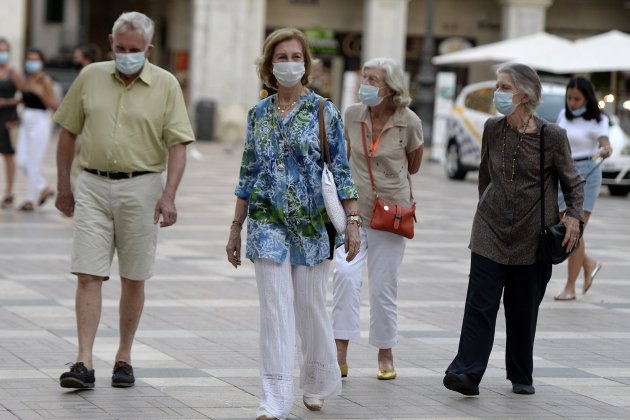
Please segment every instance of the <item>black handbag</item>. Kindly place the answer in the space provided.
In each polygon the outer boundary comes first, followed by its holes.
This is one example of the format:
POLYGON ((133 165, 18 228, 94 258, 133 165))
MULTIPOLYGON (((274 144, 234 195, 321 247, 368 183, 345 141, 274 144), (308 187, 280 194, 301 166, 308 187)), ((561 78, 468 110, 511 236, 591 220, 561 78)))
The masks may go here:
MULTIPOLYGON (((544 197, 544 129, 545 125, 541 126, 540 153, 540 172, 541 206, 541 231, 539 237, 540 248, 539 246, 540 257, 542 261, 553 264, 559 264, 566 260, 573 252, 579 248, 579 238, 571 251, 567 252, 565 247, 562 245, 566 232, 566 228, 564 224, 560 223, 545 225, 544 220, 544 197)), ((583 223, 580 221, 580 239, 583 232, 583 223)))

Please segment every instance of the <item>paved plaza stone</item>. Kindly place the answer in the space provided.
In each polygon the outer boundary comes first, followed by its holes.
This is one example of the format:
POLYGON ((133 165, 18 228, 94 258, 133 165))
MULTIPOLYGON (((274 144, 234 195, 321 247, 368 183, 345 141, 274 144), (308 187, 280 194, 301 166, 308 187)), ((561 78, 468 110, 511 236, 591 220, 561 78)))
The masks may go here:
MULTIPOLYGON (((154 277, 147 283, 145 309, 132 354, 137 386, 127 389, 112 388, 109 380, 117 346, 119 279, 116 266, 103 288, 103 312, 95 346, 96 387, 92 390, 75 391, 59 388, 58 377, 74 359, 77 347, 74 307, 75 279, 69 272, 72 221, 60 215, 51 201, 31 214, 10 210, 0 211, 0 419, 254 419, 259 398, 258 353, 258 300, 252 262, 246 260, 236 271, 227 263, 224 249, 232 216, 241 149, 229 154, 219 142, 201 142, 190 149, 187 170, 177 197, 179 216, 176 226, 161 230, 154 277)), ((419 219, 415 239, 408 242, 399 287, 399 344, 394 350, 398 378, 393 381, 376 381, 376 350, 367 344, 368 302, 365 284, 362 296, 362 338, 351 343, 348 359, 350 369, 341 396, 327 400, 321 412, 310 412, 303 406, 297 384, 291 418, 316 419, 551 419, 555 418, 630 419, 630 198, 611 197, 604 188, 586 233, 589 253, 604 264, 588 294, 570 302, 554 302, 553 296, 565 282, 566 264, 556 267, 541 308, 534 354, 536 395, 513 395, 504 371, 505 323, 501 308, 493 352, 478 397, 465 398, 442 387, 443 372, 456 353, 466 291, 470 256, 467 246, 477 199, 475 175, 460 183, 447 180, 440 165, 426 161, 413 181, 419 219)), ((55 185, 54 141, 47 155, 45 177, 55 185)), ((24 195, 24 178, 19 174, 16 199, 19 205, 24 195)), ((4 166, 0 175, 0 186, 4 187, 4 166)))

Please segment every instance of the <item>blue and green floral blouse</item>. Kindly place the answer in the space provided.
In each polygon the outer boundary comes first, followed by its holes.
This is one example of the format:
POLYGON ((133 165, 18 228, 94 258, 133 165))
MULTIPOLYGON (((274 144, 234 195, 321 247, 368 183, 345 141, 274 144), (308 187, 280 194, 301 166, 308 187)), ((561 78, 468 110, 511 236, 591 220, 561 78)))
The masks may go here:
MULTIPOLYGON (((329 256, 330 252, 325 223, 328 219, 323 201, 321 184, 322 160, 320 148, 318 106, 323 97, 311 92, 301 97, 296 107, 282 120, 274 110, 274 95, 260 101, 248 113, 246 137, 240 171, 240 179, 235 191, 236 196, 248 201, 248 223, 246 257, 250 259, 267 259, 277 263, 283 263, 289 251, 291 264, 312 266, 321 262, 329 256)), ((328 101, 324 110, 325 125, 332 163, 332 169, 340 199, 358 199, 358 194, 351 177, 343 135, 343 123, 338 109, 328 101)))

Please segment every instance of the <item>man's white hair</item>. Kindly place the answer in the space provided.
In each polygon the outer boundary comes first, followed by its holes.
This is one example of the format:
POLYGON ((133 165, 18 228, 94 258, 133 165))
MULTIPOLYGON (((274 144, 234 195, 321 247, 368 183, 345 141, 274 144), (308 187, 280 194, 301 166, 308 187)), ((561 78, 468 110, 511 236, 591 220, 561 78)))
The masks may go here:
POLYGON ((115 38, 117 33, 123 31, 133 31, 144 37, 146 45, 150 44, 154 33, 154 22, 147 16, 138 12, 125 12, 120 15, 113 25, 112 32, 113 37, 115 38))

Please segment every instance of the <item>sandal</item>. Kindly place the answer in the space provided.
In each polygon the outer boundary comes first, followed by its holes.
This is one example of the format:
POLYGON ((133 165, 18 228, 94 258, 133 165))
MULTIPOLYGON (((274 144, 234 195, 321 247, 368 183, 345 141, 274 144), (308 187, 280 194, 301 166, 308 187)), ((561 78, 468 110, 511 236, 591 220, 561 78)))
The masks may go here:
POLYGON ((34 207, 32 203, 30 202, 24 202, 18 209, 19 211, 26 212, 32 212, 34 211, 34 207))
POLYGON ((54 191, 48 187, 46 187, 41 193, 39 198, 38 205, 39 206, 43 206, 47 200, 55 195, 54 191))
POLYGON ((13 206, 14 197, 12 194, 10 195, 5 196, 1 204, 1 208, 3 209, 7 209, 13 206))
POLYGON ((575 293, 568 293, 563 290, 559 294, 554 297, 554 300, 559 301, 564 301, 575 300, 576 298, 575 293))
POLYGON ((590 281, 589 282, 584 284, 582 294, 586 294, 592 285, 593 282, 597 273, 601 270, 602 266, 602 264, 598 262, 595 267, 591 273, 590 281))

